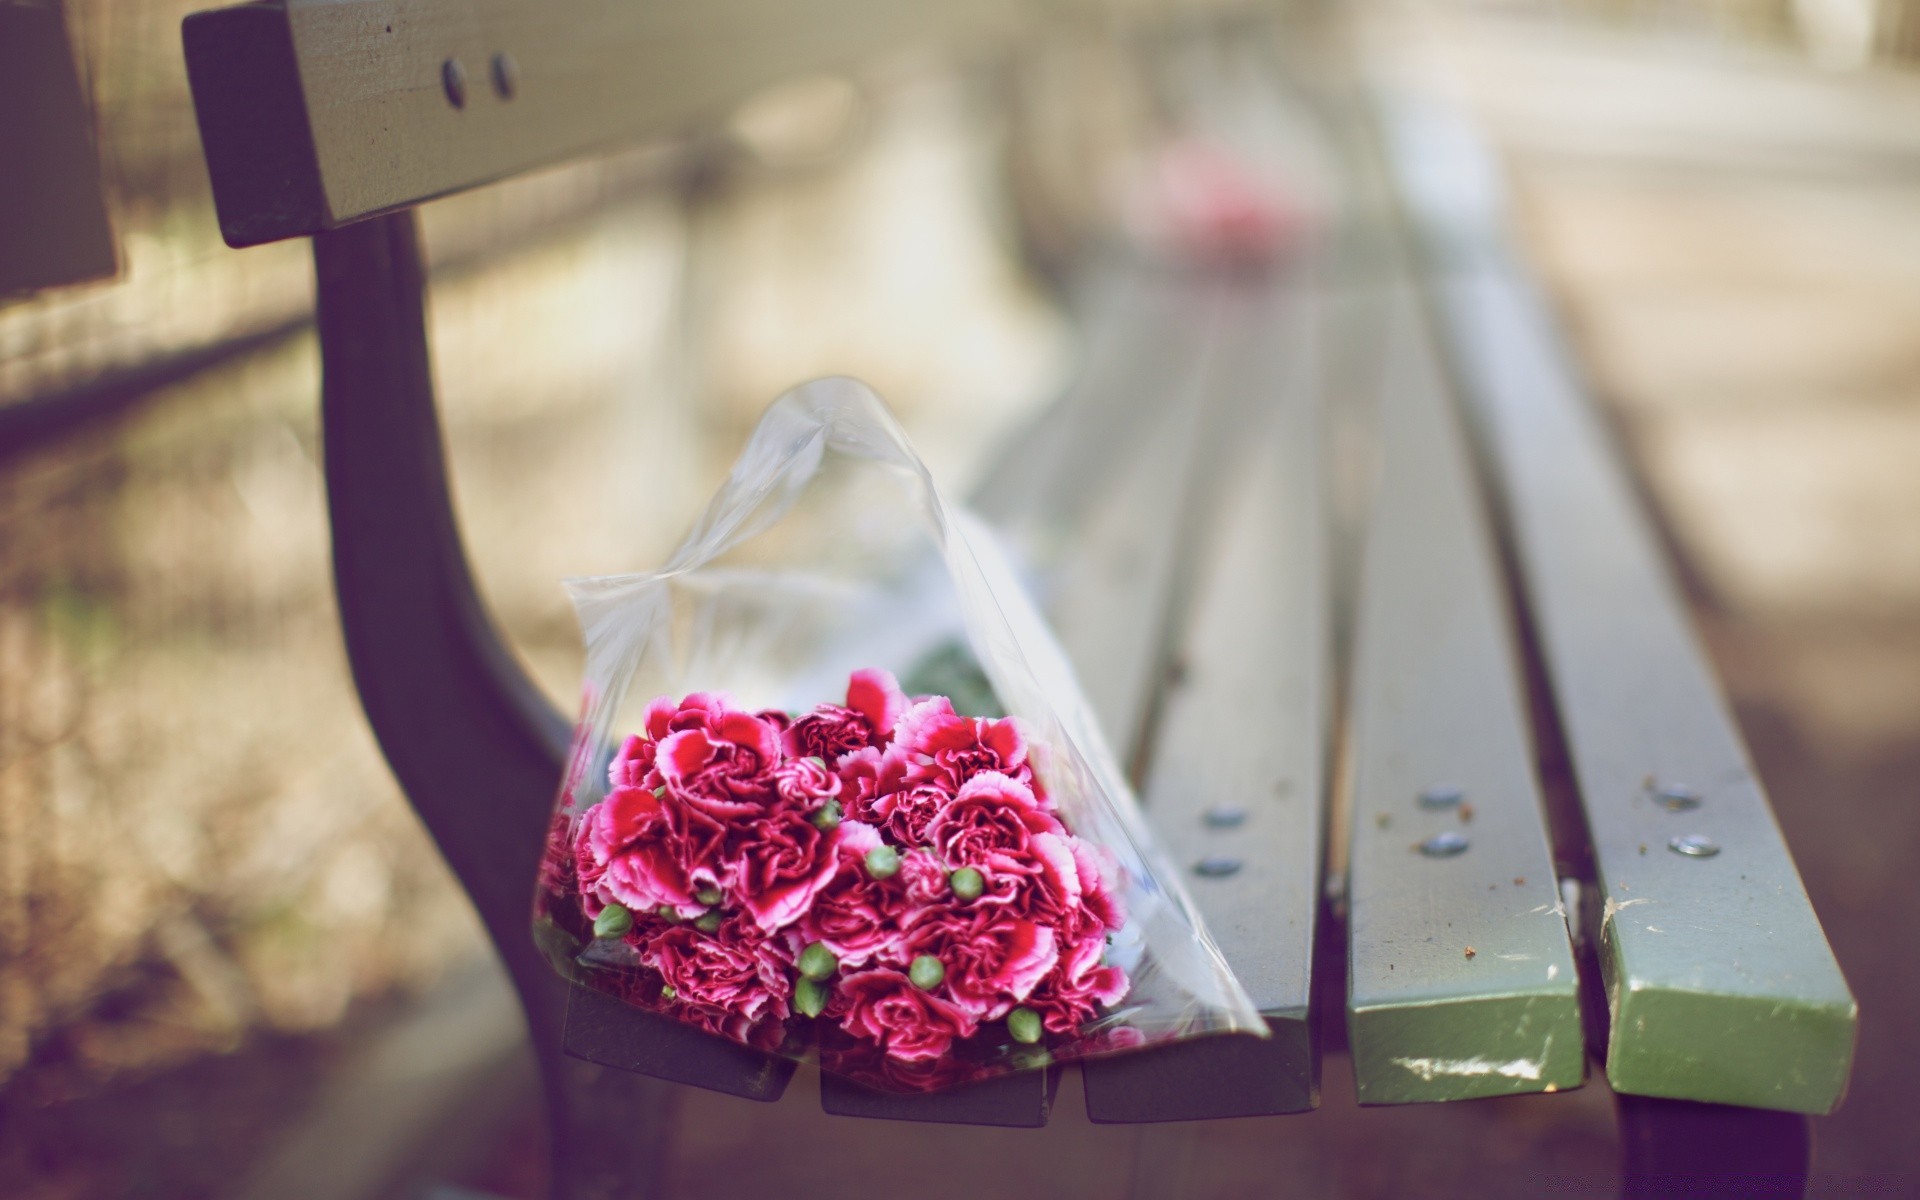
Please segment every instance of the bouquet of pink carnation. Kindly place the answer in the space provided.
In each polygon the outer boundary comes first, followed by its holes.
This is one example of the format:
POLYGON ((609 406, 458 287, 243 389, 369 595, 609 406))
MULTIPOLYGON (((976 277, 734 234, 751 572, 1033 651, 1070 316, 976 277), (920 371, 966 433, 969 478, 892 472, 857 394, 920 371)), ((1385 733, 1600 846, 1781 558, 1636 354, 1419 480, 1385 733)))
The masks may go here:
POLYGON ((1100 855, 1065 827, 1034 768, 1019 722, 959 715, 943 695, 908 700, 888 672, 869 669, 853 674, 843 704, 822 704, 803 714, 741 711, 722 694, 657 699, 646 710, 645 732, 627 738, 611 764, 607 797, 581 815, 571 836, 572 886, 598 940, 616 942, 658 980, 651 997, 661 1009, 749 1042, 779 1042, 754 1028, 798 1016, 831 1022, 845 1037, 903 1063, 940 1058, 958 1041, 981 1036, 989 1049, 1077 1033, 1090 1016, 1125 996, 1128 976, 1102 960, 1108 938, 1124 921, 1100 855))
POLYGON ((579 983, 727 1038, 891 1090, 926 1090, 1063 1059, 1207 1033, 1266 1030, 1146 827, 1066 659, 991 531, 944 501, 879 399, 847 380, 798 388, 768 410, 725 485, 677 552, 659 571, 570 582, 587 644, 585 703, 556 808, 536 909, 536 935, 557 968, 579 983), (886 668, 903 669, 919 696, 909 697, 886 668))

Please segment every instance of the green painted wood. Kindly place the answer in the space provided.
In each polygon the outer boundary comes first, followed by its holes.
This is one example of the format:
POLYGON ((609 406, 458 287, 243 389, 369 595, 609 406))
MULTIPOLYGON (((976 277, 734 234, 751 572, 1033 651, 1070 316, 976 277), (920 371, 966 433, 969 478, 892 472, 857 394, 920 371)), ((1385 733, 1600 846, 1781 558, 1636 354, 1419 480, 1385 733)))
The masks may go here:
POLYGON ((1229 436, 1209 459, 1209 473, 1226 476, 1219 506, 1210 506, 1187 627, 1176 654, 1177 669, 1161 695, 1143 793, 1147 817, 1173 863, 1188 870, 1187 887, 1227 960, 1267 1019, 1272 1037, 1219 1036, 1084 1065, 1087 1113, 1096 1122, 1172 1121, 1298 1112, 1318 1104, 1318 1053, 1310 1001, 1319 892, 1329 691, 1326 538, 1316 305, 1309 287, 1297 276, 1275 289, 1227 296, 1218 353, 1205 383, 1229 436), (1238 867, 1225 875, 1190 870, 1204 860, 1232 860, 1238 867))
POLYGON ((1814 1113, 1829 1112, 1844 1094, 1854 1046, 1858 1010, 1814 913, 1736 726, 1701 651, 1651 527, 1540 300, 1502 240, 1497 175, 1469 131, 1422 108, 1387 107, 1388 143, 1423 245, 1437 269, 1430 288, 1489 459, 1580 791, 1597 870, 1595 907, 1609 1028, 1605 1065, 1617 1092, 1814 1113), (1688 835, 1706 838, 1719 848, 1710 858, 1677 854, 1669 844, 1688 835))
POLYGON ((1474 491, 1468 455, 1426 333, 1409 296, 1393 308, 1378 424, 1378 478, 1363 564, 1351 706, 1347 893, 1349 917, 1348 1027, 1358 1098, 1363 1105, 1449 1100, 1572 1088, 1585 1078, 1576 975, 1532 764, 1513 639, 1485 514, 1474 491), (1428 807, 1435 792, 1458 792, 1456 804, 1428 807), (1455 839, 1455 853, 1436 855, 1439 839, 1455 839))
POLYGON ((59 4, 50 0, 0 0, 0 297, 113 275, 116 261, 88 104, 59 4))
POLYGON ((1006 25, 1016 6, 1001 0, 906 6, 863 0, 820 0, 802 5, 773 0, 569 0, 563 11, 523 0, 275 0, 192 14, 184 24, 189 72, 224 235, 235 246, 305 235, 634 140, 674 135, 699 122, 720 118, 754 90, 808 72, 844 68, 894 46, 977 35, 1006 25))

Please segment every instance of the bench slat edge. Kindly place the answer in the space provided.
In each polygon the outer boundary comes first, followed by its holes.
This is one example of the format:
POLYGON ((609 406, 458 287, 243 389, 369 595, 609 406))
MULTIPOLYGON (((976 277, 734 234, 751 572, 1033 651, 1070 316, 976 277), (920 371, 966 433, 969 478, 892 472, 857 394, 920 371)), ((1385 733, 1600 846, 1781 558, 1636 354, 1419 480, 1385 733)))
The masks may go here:
POLYGON ((1212 1037, 1083 1064, 1088 1117, 1095 1122, 1175 1121, 1301 1112, 1318 1104, 1319 1062, 1309 993, 1319 910, 1328 703, 1326 523, 1316 346, 1318 305, 1303 271, 1268 294, 1230 296, 1222 349, 1206 385, 1236 442, 1212 469, 1229 477, 1220 506, 1204 522, 1206 556, 1196 566, 1191 621, 1178 651, 1180 667, 1164 692, 1143 796, 1146 814, 1174 866, 1189 873, 1188 889, 1227 960, 1269 1022, 1270 1038, 1212 1037), (1225 874, 1193 873, 1194 865, 1209 857, 1239 864, 1225 874))
POLYGON ((1358 1098, 1362 1104, 1422 1102, 1569 1089, 1584 1082, 1585 1061, 1576 974, 1532 760, 1511 624, 1499 583, 1493 543, 1436 358, 1409 292, 1388 294, 1388 355, 1378 419, 1378 482, 1363 561, 1349 735, 1348 1022, 1358 1098))

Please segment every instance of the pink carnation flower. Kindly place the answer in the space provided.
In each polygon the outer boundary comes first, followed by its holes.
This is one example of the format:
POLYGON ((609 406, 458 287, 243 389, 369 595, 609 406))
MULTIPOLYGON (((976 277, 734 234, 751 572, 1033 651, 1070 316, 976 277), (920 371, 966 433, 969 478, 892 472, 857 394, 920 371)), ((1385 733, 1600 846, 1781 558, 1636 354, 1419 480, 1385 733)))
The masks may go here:
POLYGON ((843 976, 835 988, 826 1014, 838 1020, 848 1033, 877 1045, 892 1057, 908 1061, 931 1059, 946 1054, 955 1039, 973 1035, 978 1024, 960 1007, 914 985, 903 972, 889 969, 874 969, 843 976))
POLYGON ((614 788, 627 787, 642 787, 650 790, 661 786, 662 781, 655 767, 657 742, 635 735, 627 737, 609 767, 609 785, 614 788))
POLYGON ((753 715, 736 711, 711 711, 704 725, 672 732, 658 742, 657 767, 666 787, 675 797, 720 819, 754 814, 764 808, 774 796, 768 773, 780 762, 781 738, 777 728, 753 715))
POLYGON ((877 669, 862 669, 854 672, 850 677, 846 700, 846 707, 862 714, 882 741, 891 737, 896 725, 909 706, 909 702, 892 673, 877 669))
POLYGON ((786 752, 794 758, 818 757, 829 763, 838 763, 844 755, 864 748, 884 746, 908 703, 892 674, 872 669, 855 672, 850 678, 845 705, 823 704, 795 719, 783 734, 786 752))
POLYGON ((772 932, 798 919, 835 874, 838 865, 833 836, 815 826, 804 811, 782 807, 736 825, 727 859, 726 887, 764 932, 772 932))
POLYGON ((1028 746, 1017 722, 963 717, 941 696, 910 704, 890 674, 865 670, 851 677, 844 705, 822 705, 793 720, 779 712, 748 713, 721 692, 658 699, 647 707, 644 735, 625 739, 609 766, 610 793, 581 817, 571 839, 556 825, 542 868, 542 886, 575 890, 589 919, 617 901, 636 915, 625 941, 669 990, 658 993, 676 1015, 726 1036, 773 1048, 783 1040, 800 954, 817 941, 835 956, 825 1017, 891 1071, 927 1081, 949 1078, 951 1044, 1024 1004, 1038 1012, 1050 1033, 1069 1036, 1127 992, 1126 973, 1101 961, 1108 933, 1123 922, 1112 863, 1063 827, 1033 770, 1028 746), (907 969, 921 955, 938 959, 945 974, 928 990, 912 984, 907 969), (956 891, 954 874, 965 867, 980 875, 956 891))
POLYGON ((618 788, 585 814, 576 841, 576 868, 583 894, 590 899, 589 915, 594 915, 607 903, 616 901, 635 911, 648 911, 663 905, 689 905, 694 891, 683 857, 683 843, 673 836, 665 804, 649 790, 637 787, 618 788))
POLYGON ((1038 1012, 1046 1029, 1057 1035, 1072 1035, 1101 1006, 1119 1003, 1130 985, 1124 970, 1099 961, 1106 948, 1104 932, 1096 932, 1084 936, 1063 949, 1057 969, 1040 982, 1026 1000, 1026 1006, 1038 1012))
POLYGON ((769 771, 769 777, 779 798, 784 802, 809 812, 820 807, 827 800, 837 797, 842 790, 842 781, 837 774, 806 758, 788 760, 769 771))
POLYGON ((951 866, 972 866, 988 871, 1027 874, 1036 870, 1033 842, 1037 835, 1065 833, 1058 820, 1043 809, 1031 790, 1022 781, 996 771, 971 777, 939 815, 930 824, 926 835, 938 854, 951 866))
POLYGON ((814 897, 813 903, 797 924, 799 951, 809 942, 821 942, 836 956, 843 970, 865 967, 878 956, 890 955, 902 935, 901 922, 911 906, 905 871, 888 880, 874 879, 865 868, 864 855, 884 843, 875 829, 855 822, 844 822, 837 831, 837 871, 830 880, 814 897))
POLYGON ((903 714, 894 732, 890 753, 901 758, 907 786, 929 784, 953 793, 978 774, 997 773, 1029 785, 1033 782, 1028 746, 1016 720, 975 718, 955 714, 948 698, 936 696, 914 705, 903 714))
POLYGON ((737 919, 726 924, 715 934, 702 933, 689 924, 653 924, 631 938, 641 961, 659 972, 666 984, 675 989, 676 999, 756 1021, 764 1017, 786 1018, 792 985, 788 965, 776 944, 760 937, 752 925, 737 919))
POLYGON ((924 954, 940 960, 946 976, 936 990, 979 1022, 999 1019, 1030 995, 1059 959, 1053 929, 1018 917, 999 906, 971 906, 929 910, 915 921, 900 948, 900 957, 906 962, 924 954))

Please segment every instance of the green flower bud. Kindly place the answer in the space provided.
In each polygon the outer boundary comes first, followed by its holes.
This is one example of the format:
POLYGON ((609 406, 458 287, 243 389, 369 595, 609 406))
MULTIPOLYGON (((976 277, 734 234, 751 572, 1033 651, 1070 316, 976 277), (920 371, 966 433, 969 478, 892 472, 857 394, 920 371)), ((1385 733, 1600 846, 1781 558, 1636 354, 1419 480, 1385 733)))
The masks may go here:
POLYGON ((945 968, 939 959, 930 955, 922 955, 915 958, 910 965, 908 973, 910 981, 922 990, 931 990, 942 982, 945 976, 945 968))
POLYGON ((593 923, 593 931, 596 938, 608 939, 620 937, 632 927, 633 921, 632 912, 617 902, 606 906, 593 923))
POLYGON ((824 757, 815 755, 816 756, 807 756, 807 760, 821 768, 826 769, 827 763, 824 757))
POLYGON ((984 891, 984 878, 980 871, 971 867, 964 867, 953 872, 949 878, 950 886, 955 896, 964 901, 970 901, 979 897, 984 891))
POLYGON ((806 979, 817 982, 824 980, 834 973, 838 967, 837 957, 823 944, 815 941, 806 946, 796 962, 800 972, 806 979))
POLYGON ((865 856, 864 862, 869 875, 876 879, 890 878, 898 872, 900 865, 899 852, 892 846, 883 844, 869 851, 865 856))
POLYGON ((697 890, 694 897, 697 902, 710 907, 720 904, 723 898, 723 894, 718 888, 711 885, 701 887, 697 890))
POLYGON ((1008 1030, 1015 1041, 1026 1044, 1038 1043, 1042 1035, 1042 1022, 1039 1014, 1030 1008, 1019 1007, 1012 1010, 1006 1018, 1008 1030))
POLYGON ((677 909, 671 904, 662 904, 657 908, 656 913, 660 918, 670 923, 677 924, 683 920, 677 909))
POLYGON ((724 916, 718 909, 709 911, 701 916, 694 922, 696 929, 702 932, 711 934, 717 932, 723 923, 724 916))
POLYGON ((842 819, 842 809, 838 800, 830 799, 821 807, 809 815, 810 822, 823 831, 829 832, 838 827, 842 819))
POLYGON ((662 987, 660 995, 663 1000, 671 1001, 677 998, 677 988, 670 984, 667 984, 662 987))
POLYGON ((813 980, 803 976, 796 983, 793 995, 793 1007, 807 1017, 818 1017, 828 1002, 828 990, 813 980))

